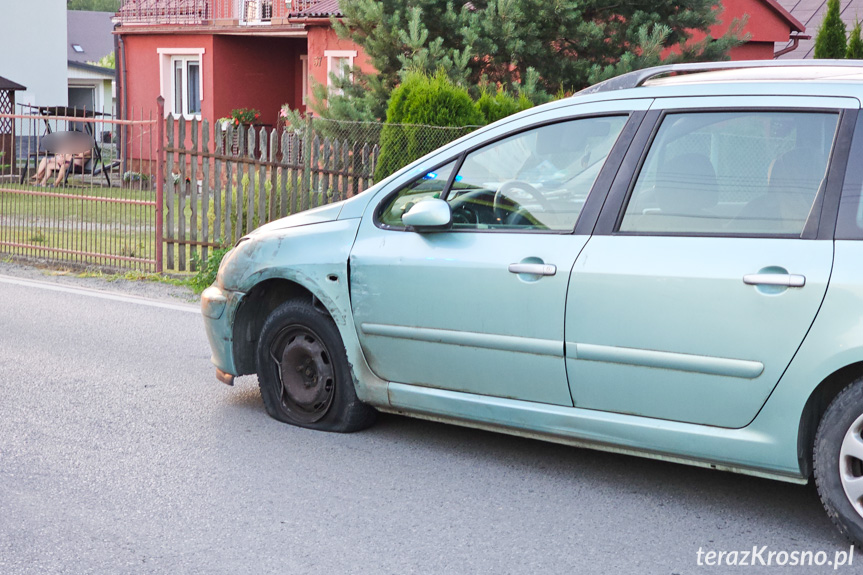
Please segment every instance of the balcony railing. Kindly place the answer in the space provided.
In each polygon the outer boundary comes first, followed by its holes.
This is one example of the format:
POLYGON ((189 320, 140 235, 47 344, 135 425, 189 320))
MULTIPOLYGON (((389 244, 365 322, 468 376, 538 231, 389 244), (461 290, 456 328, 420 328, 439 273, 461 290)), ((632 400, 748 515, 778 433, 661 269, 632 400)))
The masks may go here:
POLYGON ((274 19, 286 18, 292 13, 299 12, 317 4, 321 0, 125 0, 118 14, 121 25, 137 24, 160 25, 183 24, 214 24, 228 22, 236 22, 242 25, 269 24, 274 19))

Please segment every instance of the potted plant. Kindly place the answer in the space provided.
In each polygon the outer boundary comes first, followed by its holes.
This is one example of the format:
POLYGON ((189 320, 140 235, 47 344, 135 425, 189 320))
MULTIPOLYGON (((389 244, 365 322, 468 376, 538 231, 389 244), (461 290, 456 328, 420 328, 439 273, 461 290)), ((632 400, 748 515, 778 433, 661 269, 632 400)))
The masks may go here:
POLYGON ((216 121, 221 127, 224 134, 229 126, 233 126, 234 130, 230 147, 232 154, 236 155, 240 152, 239 147, 239 134, 240 130, 246 131, 248 127, 257 124, 260 119, 260 113, 257 109, 251 108, 240 108, 231 110, 231 116, 220 118, 216 121))

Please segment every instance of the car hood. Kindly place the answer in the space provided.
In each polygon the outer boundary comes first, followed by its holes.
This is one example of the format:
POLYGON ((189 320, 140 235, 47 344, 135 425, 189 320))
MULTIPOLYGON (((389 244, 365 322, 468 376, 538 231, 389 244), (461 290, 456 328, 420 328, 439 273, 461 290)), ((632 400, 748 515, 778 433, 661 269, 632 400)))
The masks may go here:
POLYGON ((350 199, 308 210, 273 221, 258 228, 252 232, 251 236, 265 234, 283 229, 292 228, 313 224, 328 222, 340 219, 360 218, 373 195, 371 192, 378 187, 376 186, 350 199))
POLYGON ((253 235, 263 234, 277 230, 337 220, 345 202, 343 201, 332 204, 323 206, 302 212, 273 221, 258 228, 253 233, 253 235))

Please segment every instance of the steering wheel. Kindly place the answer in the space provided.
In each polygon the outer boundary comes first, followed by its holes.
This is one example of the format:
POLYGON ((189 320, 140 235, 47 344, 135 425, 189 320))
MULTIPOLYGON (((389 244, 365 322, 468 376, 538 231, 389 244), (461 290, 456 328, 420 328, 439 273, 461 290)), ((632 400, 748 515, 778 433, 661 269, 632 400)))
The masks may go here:
MULTIPOLYGON (((546 198, 533 186, 526 182, 518 180, 512 180, 502 184, 497 190, 494 195, 493 202, 493 209, 494 217, 501 222, 505 221, 506 217, 503 206, 505 205, 504 199, 508 191, 512 189, 517 189, 527 192, 542 208, 546 212, 554 212, 553 208, 546 198)), ((514 201, 507 198, 507 203, 518 205, 514 201)))

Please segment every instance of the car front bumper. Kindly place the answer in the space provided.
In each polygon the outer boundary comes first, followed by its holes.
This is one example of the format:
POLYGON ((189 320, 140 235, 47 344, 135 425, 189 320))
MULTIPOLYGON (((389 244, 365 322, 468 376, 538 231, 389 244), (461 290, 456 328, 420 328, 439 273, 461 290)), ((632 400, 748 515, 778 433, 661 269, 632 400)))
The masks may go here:
POLYGON ((201 310, 204 321, 206 332, 212 352, 211 361, 217 368, 217 378, 224 383, 228 383, 229 376, 237 375, 233 351, 233 326, 236 312, 245 294, 240 292, 223 289, 216 284, 203 291, 201 299, 201 310))

